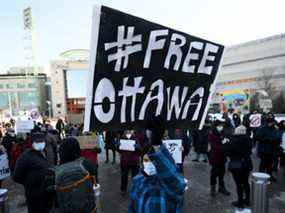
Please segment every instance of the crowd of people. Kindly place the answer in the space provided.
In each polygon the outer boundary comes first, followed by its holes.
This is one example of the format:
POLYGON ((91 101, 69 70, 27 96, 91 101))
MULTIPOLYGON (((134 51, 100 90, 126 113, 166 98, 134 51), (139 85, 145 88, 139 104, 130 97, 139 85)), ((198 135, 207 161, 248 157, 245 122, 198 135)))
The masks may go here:
POLYGON ((224 113, 222 119, 207 118, 202 130, 186 130, 180 129, 166 130, 162 119, 158 117, 148 119, 145 129, 137 130, 114 131, 110 130, 104 132, 88 133, 83 133, 82 124, 66 124, 60 118, 54 127, 47 121, 35 124, 34 129, 27 133, 15 133, 13 122, 2 124, 1 135, 1 154, 7 153, 11 174, 14 181, 23 185, 25 189, 26 202, 29 213, 48 212, 96 212, 96 208, 93 187, 99 183, 98 176, 99 169, 97 155, 105 148, 106 154, 106 163, 116 164, 116 153, 120 155, 121 182, 120 189, 122 196, 126 196, 130 191, 130 199, 129 212, 181 212, 186 183, 184 176, 183 163, 186 157, 191 153, 191 160, 195 162, 207 163, 211 166, 209 182, 210 186, 210 195, 214 196, 218 193, 228 196, 230 192, 225 188, 224 176, 227 169, 231 172, 236 185, 237 201, 231 203, 234 207, 241 208, 251 205, 250 196, 249 176, 253 169, 252 154, 253 150, 257 150, 257 155, 260 160, 258 171, 268 173, 272 182, 276 181, 274 174, 284 163, 284 148, 285 121, 277 122, 271 112, 263 116, 259 127, 251 126, 251 115, 259 113, 255 111, 241 118, 237 113, 232 114, 224 113), (167 149, 161 142, 165 139, 182 139, 182 164, 176 164, 167 149), (82 149, 78 140, 79 135, 97 135, 94 148, 82 149), (121 139, 136 141, 132 150, 122 150, 120 144, 121 139), (105 141, 105 147, 100 147, 97 142, 101 138, 105 141), (132 187, 128 190, 130 172, 132 177, 132 187), (112 161, 109 156, 109 150, 112 154, 112 161))

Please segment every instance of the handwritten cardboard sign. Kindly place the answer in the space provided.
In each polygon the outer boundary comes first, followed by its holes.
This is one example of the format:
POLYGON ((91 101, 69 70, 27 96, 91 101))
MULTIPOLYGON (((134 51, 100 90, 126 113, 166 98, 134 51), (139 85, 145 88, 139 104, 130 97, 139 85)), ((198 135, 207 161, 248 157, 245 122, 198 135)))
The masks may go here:
POLYGON ((163 143, 166 147, 172 156, 175 162, 175 163, 180 164, 182 163, 182 151, 183 149, 182 144, 182 140, 179 139, 175 140, 177 139, 173 140, 163 140, 163 143))

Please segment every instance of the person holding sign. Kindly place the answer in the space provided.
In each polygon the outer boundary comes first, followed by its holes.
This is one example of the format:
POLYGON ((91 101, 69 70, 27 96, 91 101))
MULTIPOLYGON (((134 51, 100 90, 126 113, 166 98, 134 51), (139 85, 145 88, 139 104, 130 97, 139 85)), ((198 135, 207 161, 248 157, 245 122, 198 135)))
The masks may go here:
POLYGON ((225 144, 230 140, 224 136, 224 124, 220 121, 218 120, 214 122, 213 129, 210 131, 209 136, 209 140, 211 147, 209 161, 210 165, 212 166, 210 179, 211 189, 211 196, 215 196, 216 192, 216 191, 217 177, 219 181, 219 193, 228 196, 231 194, 226 190, 224 180, 225 170, 226 156, 224 150, 224 144, 225 144))
POLYGON ((2 144, 6 150, 7 155, 8 155, 9 164, 10 166, 11 158, 11 152, 13 145, 14 143, 15 145, 16 139, 16 135, 14 129, 11 127, 9 127, 8 129, 7 127, 7 131, 5 135, 2 140, 2 141, 1 145, 2 144))
POLYGON ((120 154, 121 174, 121 186, 120 188, 122 197, 123 196, 125 196, 127 192, 128 181, 128 177, 130 171, 132 175, 132 177, 134 177, 139 173, 140 163, 140 158, 141 148, 138 142, 135 137, 134 132, 135 131, 128 130, 126 131, 125 131, 119 142, 118 147, 118 151, 120 154))
POLYGON ((268 119, 267 117, 266 125, 257 130, 256 135, 256 141, 258 141, 257 149, 258 155, 260 159, 259 171, 261 172, 265 172, 271 176, 271 181, 276 182, 276 178, 273 176, 272 171, 273 173, 273 168, 274 158, 277 152, 278 145, 280 144, 281 140, 279 132, 276 128, 274 118, 269 117, 268 119))
POLYGON ((164 132, 164 125, 158 118, 148 122, 146 133, 151 144, 152 144, 147 154, 143 159, 143 166, 141 174, 137 176, 133 179, 133 184, 130 195, 129 213, 142 213, 147 212, 151 213, 162 212, 169 212, 178 213, 182 212, 184 191, 186 187, 186 183, 183 176, 178 173, 176 165, 172 157, 166 147, 162 143, 162 139, 164 132))

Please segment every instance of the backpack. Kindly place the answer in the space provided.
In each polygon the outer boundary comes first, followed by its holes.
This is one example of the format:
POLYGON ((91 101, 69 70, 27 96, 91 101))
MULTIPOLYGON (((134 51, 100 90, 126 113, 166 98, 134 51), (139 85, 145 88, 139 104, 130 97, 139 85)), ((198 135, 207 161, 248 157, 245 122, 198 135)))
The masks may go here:
POLYGON ((84 168, 83 164, 84 158, 80 158, 72 162, 66 163, 57 167, 55 170, 55 185, 57 198, 58 212, 63 213, 87 213, 96 212, 95 195, 93 190, 93 186, 95 183, 95 177, 90 175, 88 171, 84 168))

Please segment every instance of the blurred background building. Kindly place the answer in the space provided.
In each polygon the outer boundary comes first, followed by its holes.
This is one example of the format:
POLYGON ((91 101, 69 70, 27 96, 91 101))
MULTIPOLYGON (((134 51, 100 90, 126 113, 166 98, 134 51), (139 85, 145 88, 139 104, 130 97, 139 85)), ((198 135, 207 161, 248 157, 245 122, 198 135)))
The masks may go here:
POLYGON ((51 78, 52 95, 53 115, 56 117, 61 117, 65 118, 68 122, 83 122, 83 116, 84 112, 87 82, 89 51, 84 49, 74 49, 61 53, 57 59, 51 62, 51 68, 50 72, 51 78))
POLYGON ((234 109, 238 111, 245 112, 256 109, 285 113, 285 34, 281 34, 263 39, 257 40, 234 46, 226 48, 222 67, 219 73, 216 88, 216 92, 213 98, 212 105, 212 111, 216 112, 221 110, 221 106, 234 109))
POLYGON ((47 100, 50 100, 49 93, 49 89, 46 84, 47 80, 46 74, 31 75, 27 75, 24 73, 20 73, 12 72, 14 73, 0 74, 0 112, 1 116, 8 117, 15 116, 19 115, 19 113, 33 109, 37 109, 44 114, 48 115, 49 111, 48 107, 47 100))

